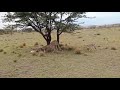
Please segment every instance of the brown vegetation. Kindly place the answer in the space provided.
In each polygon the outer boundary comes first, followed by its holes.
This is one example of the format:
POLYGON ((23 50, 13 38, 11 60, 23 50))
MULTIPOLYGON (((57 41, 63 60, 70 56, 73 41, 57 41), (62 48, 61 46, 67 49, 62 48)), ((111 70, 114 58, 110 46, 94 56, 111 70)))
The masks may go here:
POLYGON ((114 47, 112 47, 111 50, 118 50, 114 47))
POLYGON ((39 45, 37 41, 34 45, 35 46, 39 45))
POLYGON ((3 52, 5 50, 1 49, 0 48, 0 52, 3 52))
POLYGON ((22 46, 26 46, 26 42, 25 44, 24 42, 22 46))
POLYGON ((75 49, 74 53, 77 54, 82 54, 80 49, 75 49))
POLYGON ((25 46, 21 45, 18 47, 22 48, 25 46))
POLYGON ((16 63, 18 61, 16 60, 12 61, 16 63))
POLYGON ((3 54, 7 54, 7 52, 3 52, 3 54))

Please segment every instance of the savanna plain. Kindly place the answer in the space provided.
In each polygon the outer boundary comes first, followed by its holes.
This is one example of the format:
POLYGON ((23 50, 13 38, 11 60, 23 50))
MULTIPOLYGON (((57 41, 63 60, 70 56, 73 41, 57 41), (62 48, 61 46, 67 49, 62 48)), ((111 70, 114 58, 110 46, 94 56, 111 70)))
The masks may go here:
MULTIPOLYGON (((73 48, 69 48, 66 50, 61 51, 58 53, 41 53, 36 55, 31 53, 32 48, 38 47, 34 45, 37 43, 39 45, 37 46, 42 46, 46 45, 46 43, 42 36, 39 33, 35 32, 29 32, 31 33, 23 32, 16 32, 11 35, 12 34, 6 34, 0 35, 0 78, 119 78, 120 76, 120 27, 115 27, 117 28, 111 28, 93 29, 89 29, 77 30, 72 33, 62 33, 60 37, 60 43, 73 48)), ((54 31, 52 34, 52 40, 56 40, 56 35, 54 31)))

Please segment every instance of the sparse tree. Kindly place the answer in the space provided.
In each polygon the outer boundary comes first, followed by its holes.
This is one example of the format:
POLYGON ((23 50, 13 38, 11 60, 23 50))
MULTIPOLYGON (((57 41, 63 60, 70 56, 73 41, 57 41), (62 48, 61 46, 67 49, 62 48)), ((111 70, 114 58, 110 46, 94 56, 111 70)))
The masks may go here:
POLYGON ((35 31, 40 33, 46 41, 47 43, 47 45, 49 45, 51 41, 51 32, 53 29, 53 20, 55 17, 56 12, 9 12, 4 16, 7 17, 3 20, 6 22, 15 22, 16 24, 16 26, 21 27, 27 26, 31 26, 35 31))
POLYGON ((4 16, 7 17, 3 20, 7 22, 13 22, 13 20, 16 24, 16 26, 22 27, 27 26, 31 26, 35 31, 40 33, 46 41, 47 43, 47 45, 49 45, 51 41, 51 34, 52 30, 57 30, 57 40, 59 44, 59 37, 62 33, 63 32, 69 31, 73 31, 77 25, 77 24, 74 23, 77 19, 86 16, 82 14, 84 14, 84 12, 9 12, 4 16))
POLYGON ((75 21, 80 18, 85 17, 87 17, 83 14, 86 12, 58 12, 57 17, 54 21, 55 23, 55 28, 57 31, 57 38, 58 44, 60 39, 61 38, 59 38, 62 33, 64 32, 68 32, 73 31, 78 28, 79 25, 74 23, 76 22, 75 21))

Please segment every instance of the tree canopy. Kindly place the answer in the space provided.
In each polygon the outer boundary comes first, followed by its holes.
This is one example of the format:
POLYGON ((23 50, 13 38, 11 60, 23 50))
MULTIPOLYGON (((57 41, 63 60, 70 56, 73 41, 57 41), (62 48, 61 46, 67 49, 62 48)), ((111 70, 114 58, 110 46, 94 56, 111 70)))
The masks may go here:
POLYGON ((40 33, 46 41, 47 43, 47 45, 49 45, 51 41, 51 33, 53 30, 57 30, 57 40, 59 44, 59 37, 62 33, 63 32, 68 31, 72 31, 76 28, 77 24, 75 24, 75 21, 80 18, 85 17, 85 12, 8 12, 5 16, 5 17, 4 21, 7 22, 15 22, 15 25, 18 27, 23 27, 27 26, 25 27, 31 26, 35 31, 40 33))

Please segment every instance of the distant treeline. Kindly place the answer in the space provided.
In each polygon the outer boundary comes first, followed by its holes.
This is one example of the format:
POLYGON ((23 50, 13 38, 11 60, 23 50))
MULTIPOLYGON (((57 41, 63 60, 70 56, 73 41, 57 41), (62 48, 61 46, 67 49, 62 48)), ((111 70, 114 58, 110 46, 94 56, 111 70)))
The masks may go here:
MULTIPOLYGON (((94 25, 87 27, 81 26, 77 26, 76 30, 77 28, 77 30, 86 29, 96 29, 107 28, 120 27, 120 24, 112 24, 108 25, 103 25, 97 26, 99 25, 94 25)), ((31 28, 25 28, 21 29, 18 30, 16 29, 11 30, 13 29, 0 29, 0 35, 7 34, 13 34, 15 32, 29 32, 27 33, 32 32, 36 32, 31 28)))
POLYGON ((18 29, 20 30, 14 29, 15 30, 9 29, 0 29, 0 35, 7 34, 13 34, 15 32, 33 32, 35 31, 31 28, 26 28, 22 29, 18 29))
POLYGON ((83 27, 83 29, 97 29, 106 28, 119 27, 120 27, 120 24, 112 24, 108 25, 94 25, 87 27, 83 27))

